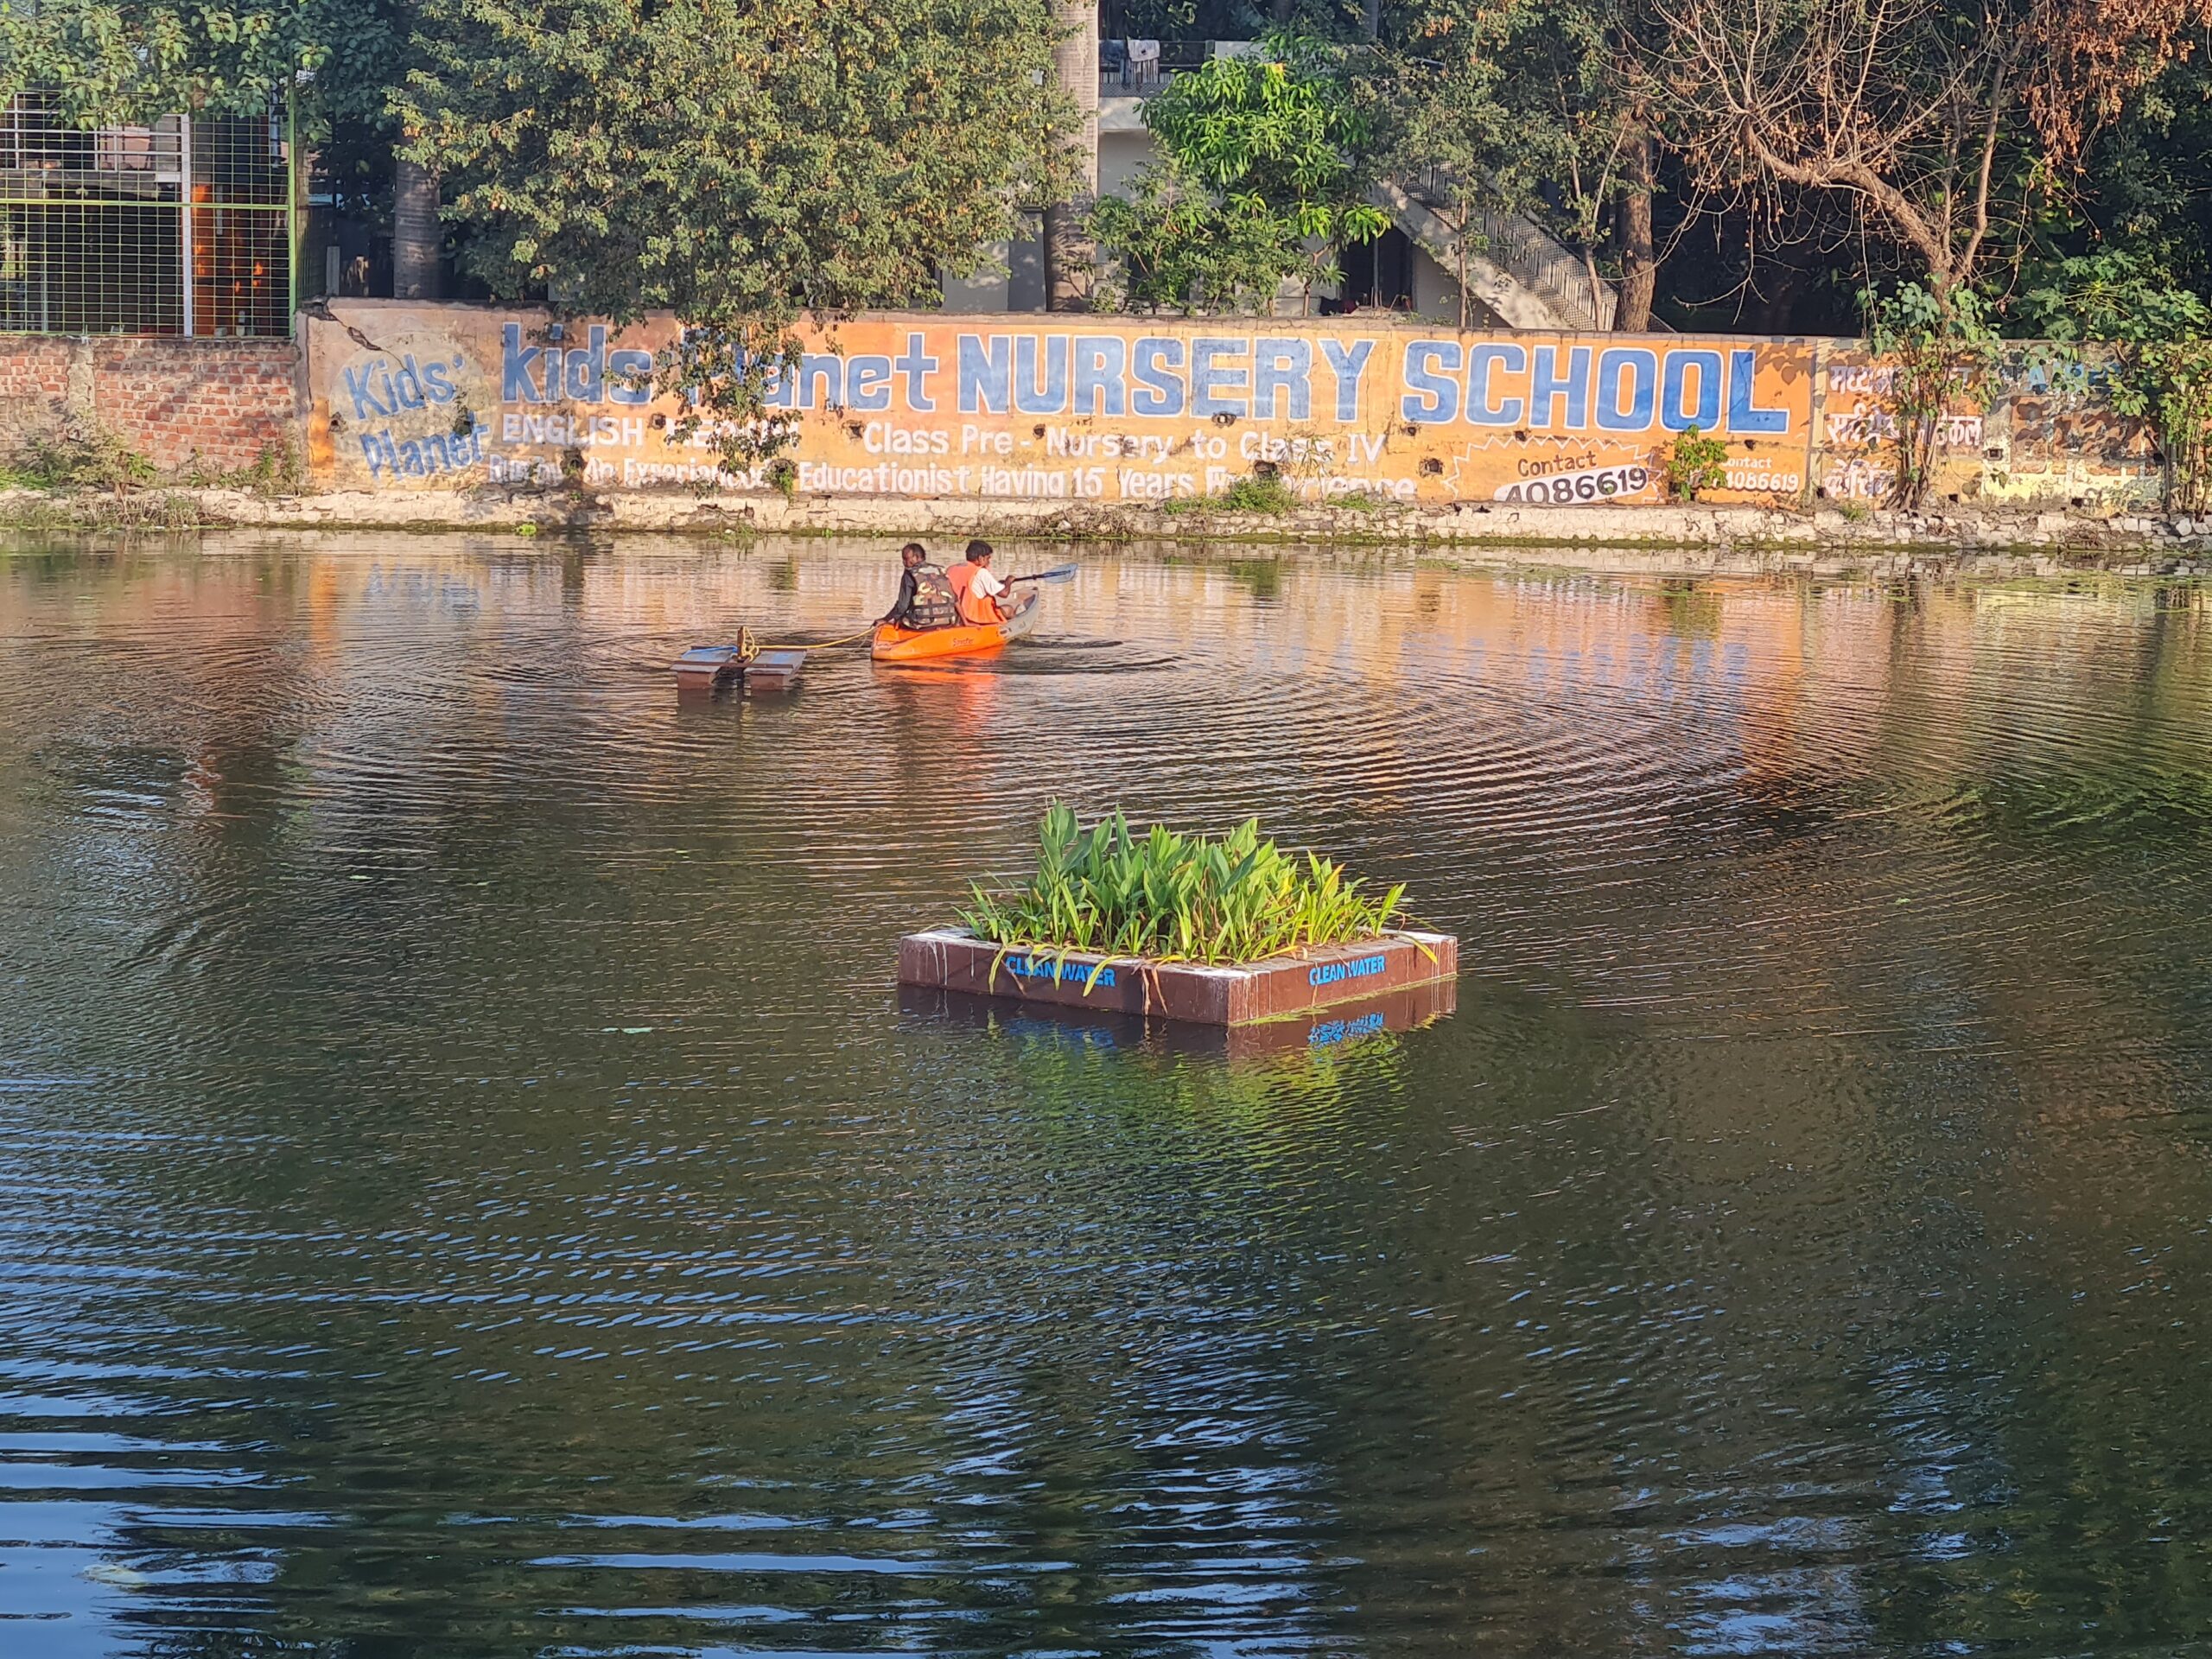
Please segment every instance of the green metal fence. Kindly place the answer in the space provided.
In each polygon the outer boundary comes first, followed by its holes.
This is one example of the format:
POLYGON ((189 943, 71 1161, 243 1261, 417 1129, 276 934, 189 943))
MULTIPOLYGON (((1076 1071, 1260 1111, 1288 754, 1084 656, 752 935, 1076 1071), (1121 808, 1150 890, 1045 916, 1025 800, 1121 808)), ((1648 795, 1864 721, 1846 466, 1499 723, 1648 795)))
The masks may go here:
POLYGON ((47 100, 33 93, 19 95, 0 110, 0 332, 216 336, 289 334, 295 307, 296 233, 296 149, 288 111, 246 119, 170 116, 149 126, 84 130, 61 122, 47 100))

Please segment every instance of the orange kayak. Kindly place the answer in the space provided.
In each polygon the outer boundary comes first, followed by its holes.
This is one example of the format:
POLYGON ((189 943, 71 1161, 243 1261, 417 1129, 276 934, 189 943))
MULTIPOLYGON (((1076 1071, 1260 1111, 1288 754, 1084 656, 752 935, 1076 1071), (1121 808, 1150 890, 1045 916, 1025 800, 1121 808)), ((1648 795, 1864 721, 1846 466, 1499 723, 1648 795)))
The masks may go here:
POLYGON ((969 625, 918 631, 880 624, 874 632, 871 655, 878 662, 905 663, 992 652, 1031 631, 1038 614, 1039 594, 1032 588, 1010 618, 995 625, 969 625))

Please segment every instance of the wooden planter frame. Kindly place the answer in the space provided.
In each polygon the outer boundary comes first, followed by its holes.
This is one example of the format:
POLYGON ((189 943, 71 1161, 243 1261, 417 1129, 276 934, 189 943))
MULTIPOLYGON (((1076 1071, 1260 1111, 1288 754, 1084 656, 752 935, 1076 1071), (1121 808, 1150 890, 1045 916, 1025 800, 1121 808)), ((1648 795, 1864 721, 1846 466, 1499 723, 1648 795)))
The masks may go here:
POLYGON ((1045 951, 1008 950, 950 927, 909 935, 899 942, 899 976, 901 985, 1229 1027, 1288 1019, 1341 1003, 1368 1001, 1458 975, 1458 941, 1453 936, 1418 931, 1395 931, 1353 944, 1323 947, 1247 964, 1219 966, 1045 951))

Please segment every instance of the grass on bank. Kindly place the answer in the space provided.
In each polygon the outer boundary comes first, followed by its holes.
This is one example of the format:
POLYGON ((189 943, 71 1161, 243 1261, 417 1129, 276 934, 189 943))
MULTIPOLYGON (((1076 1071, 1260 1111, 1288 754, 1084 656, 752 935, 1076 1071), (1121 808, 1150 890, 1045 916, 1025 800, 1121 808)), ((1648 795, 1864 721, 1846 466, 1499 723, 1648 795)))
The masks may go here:
POLYGON ((263 447, 250 467, 227 470, 211 468, 196 456, 166 478, 154 462, 118 435, 102 426, 93 424, 29 435, 15 452, 0 461, 0 488, 32 490, 52 493, 105 493, 120 502, 158 486, 238 489, 267 498, 297 493, 307 483, 304 467, 290 442, 263 447))
POLYGON ((1215 494, 1173 497, 1160 503, 1161 510, 1171 516, 1219 512, 1281 515, 1295 512, 1301 503, 1295 489, 1278 475, 1271 474, 1255 474, 1238 479, 1215 494))
POLYGON ((1389 504, 1364 490, 1350 490, 1327 495, 1316 501, 1302 498, 1294 485, 1277 473, 1259 472, 1238 479, 1215 493, 1172 497, 1160 503, 1161 511, 1171 517, 1223 512, 1282 516, 1309 507, 1367 514, 1376 513, 1389 504))
POLYGON ((1220 839, 1177 834, 1159 824, 1139 835, 1119 810, 1086 830, 1065 804, 1054 804, 1040 824, 1037 873, 1025 888, 995 893, 976 884, 958 918, 976 936, 1005 949, 1216 964, 1251 963, 1308 947, 1355 942, 1383 934, 1402 909, 1402 883, 1372 897, 1365 881, 1347 878, 1339 865, 1314 855, 1286 853, 1262 836, 1254 818, 1220 839))

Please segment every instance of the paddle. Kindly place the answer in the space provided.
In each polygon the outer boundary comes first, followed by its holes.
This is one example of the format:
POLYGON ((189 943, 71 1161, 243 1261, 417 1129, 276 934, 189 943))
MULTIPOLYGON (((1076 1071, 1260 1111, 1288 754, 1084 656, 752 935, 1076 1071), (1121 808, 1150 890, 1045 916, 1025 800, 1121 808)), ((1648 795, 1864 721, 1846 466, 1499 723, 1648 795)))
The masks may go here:
POLYGON ((1079 566, 1071 563, 1038 573, 1019 575, 1007 579, 1006 585, 1009 587, 1017 583, 1057 582, 1072 579, 1078 573, 1079 566))

